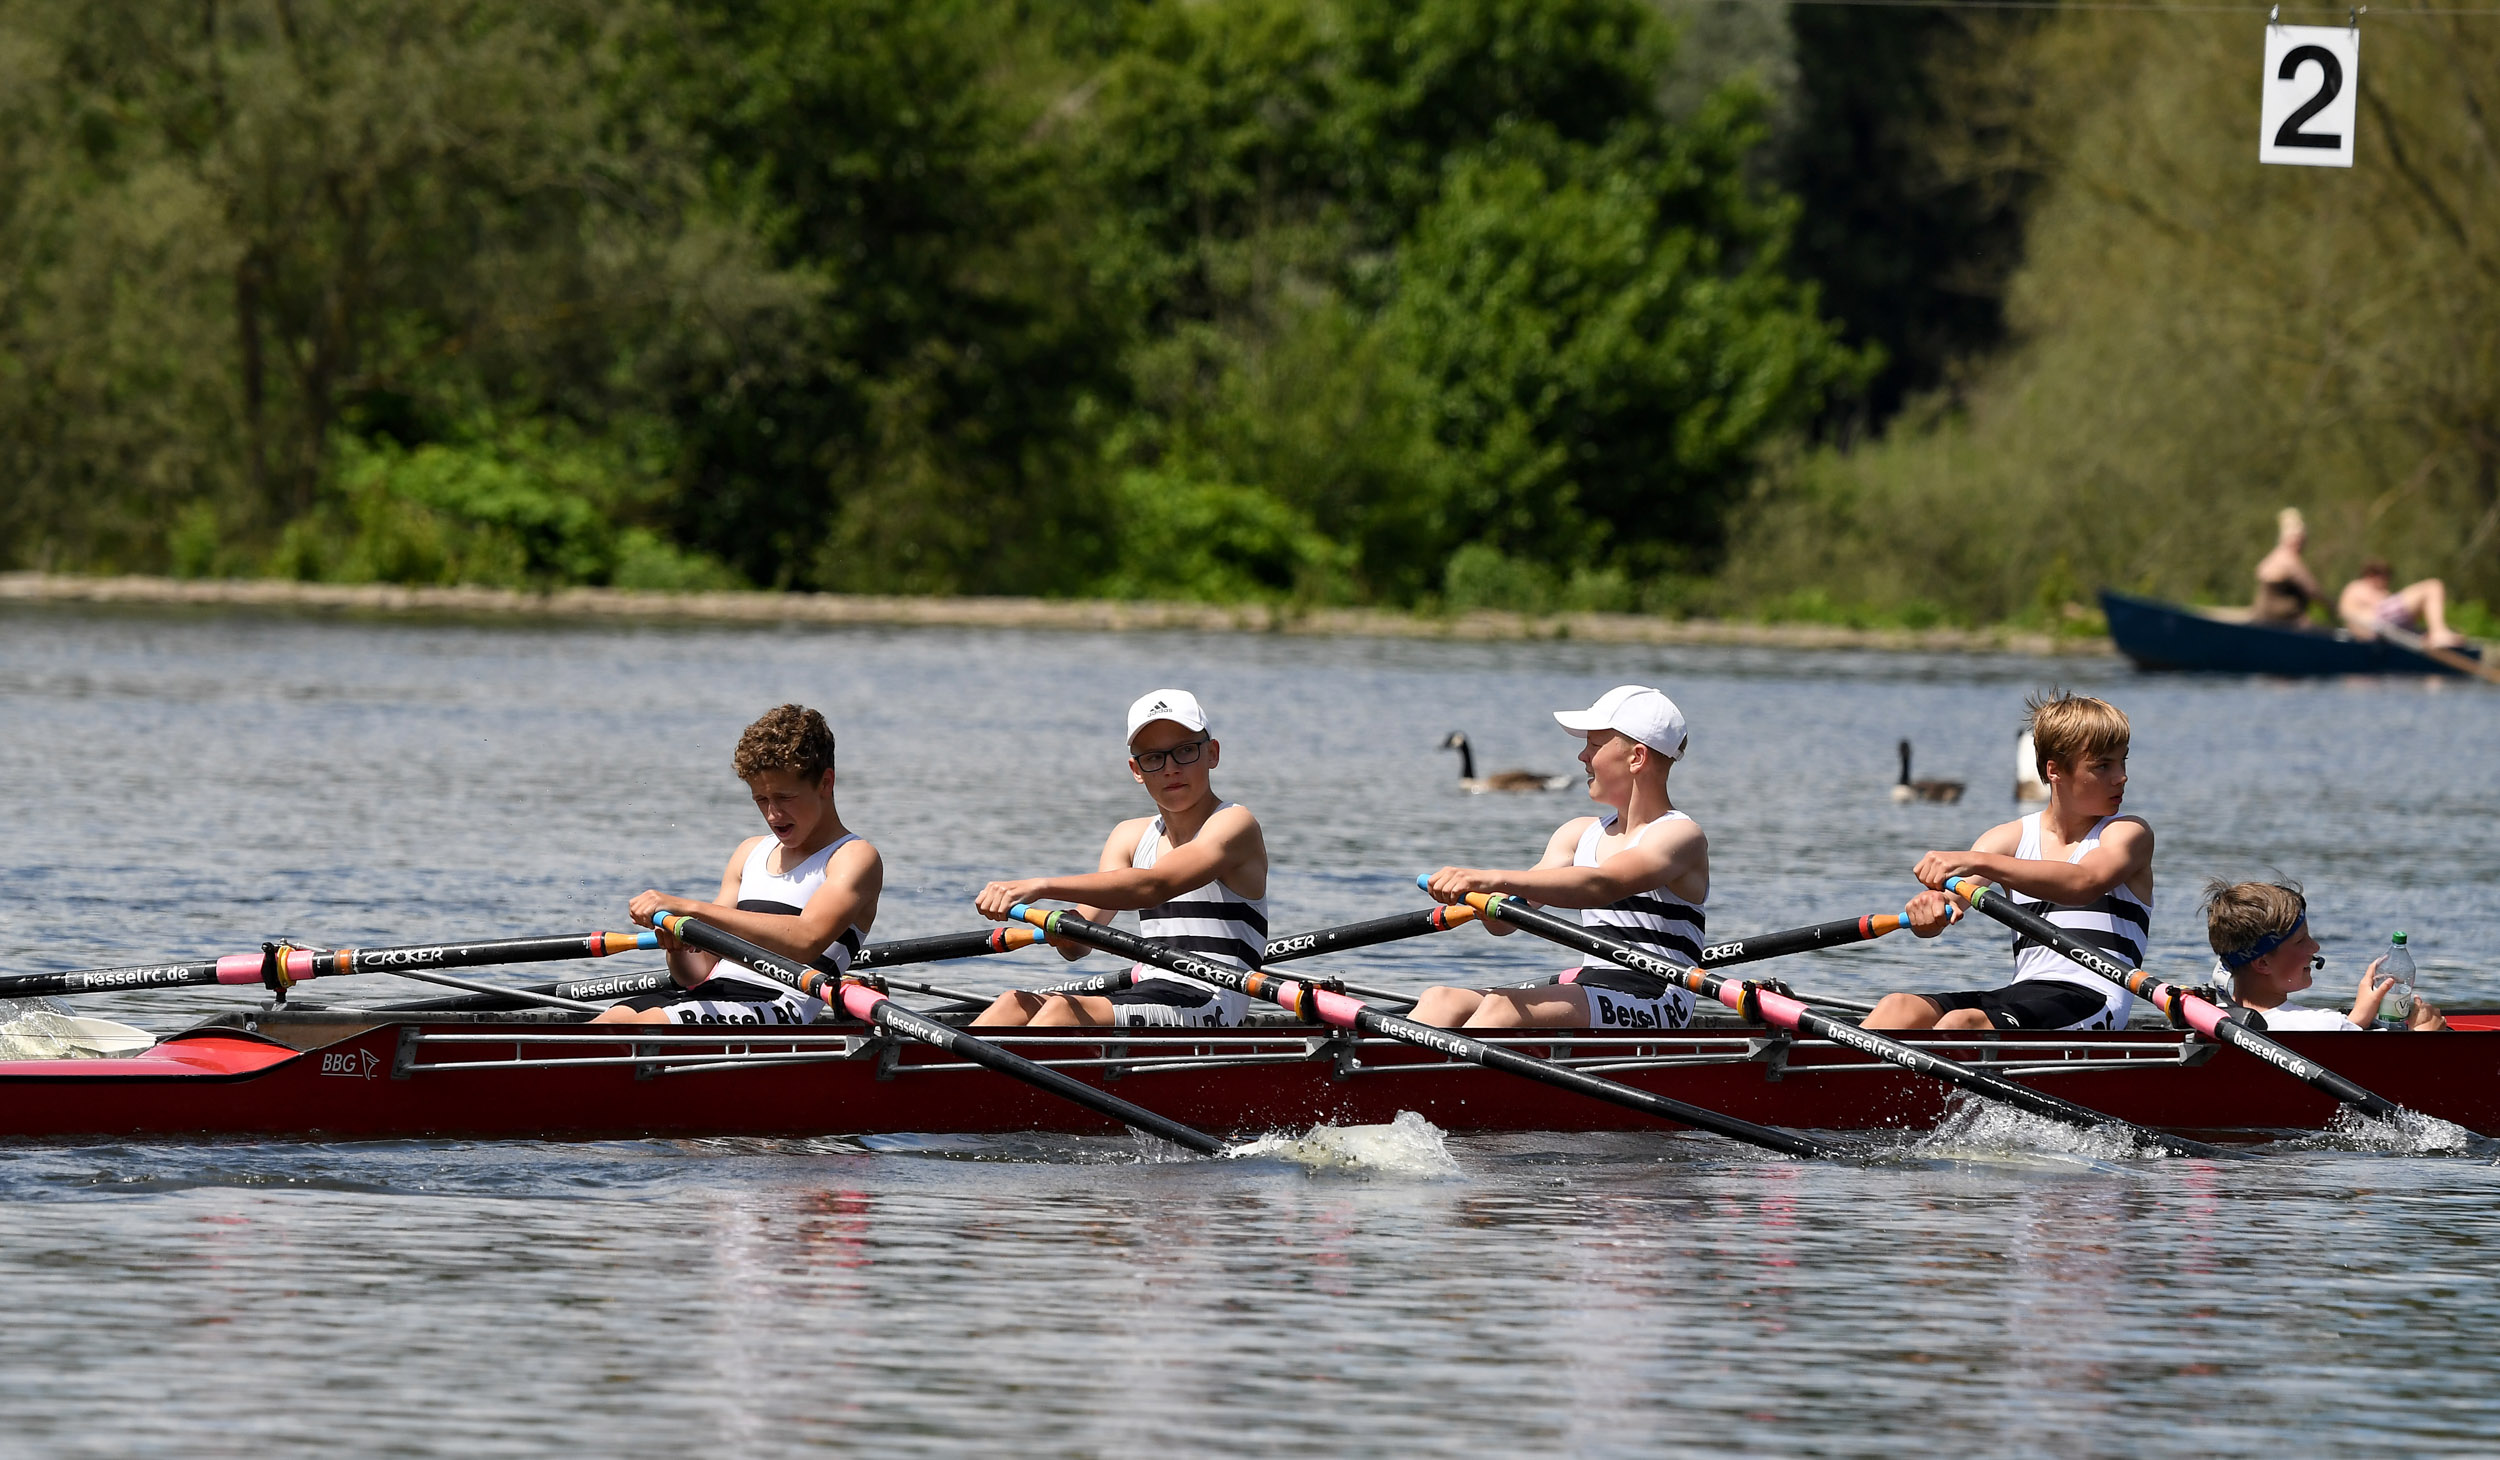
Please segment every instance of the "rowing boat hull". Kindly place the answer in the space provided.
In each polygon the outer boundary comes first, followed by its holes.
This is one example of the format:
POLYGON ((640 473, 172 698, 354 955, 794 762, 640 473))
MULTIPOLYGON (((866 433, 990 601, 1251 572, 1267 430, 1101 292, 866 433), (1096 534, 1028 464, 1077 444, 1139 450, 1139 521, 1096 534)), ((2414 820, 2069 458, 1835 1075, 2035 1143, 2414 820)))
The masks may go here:
POLYGON ((2140 668, 2290 676, 2387 675, 2459 675, 2463 670, 2384 640, 2357 639, 2348 633, 2215 619, 2189 608, 2103 589, 2100 598, 2114 645, 2140 668))
MULTIPOLYGON (((309 1017, 179 1034, 137 1059, 0 1062, 0 1137, 54 1142, 102 1139, 610 1139, 1108 1131, 1116 1127, 1090 1112, 922 1045, 896 1047, 843 1031, 602 1030, 538 1023, 376 1023, 309 1017)), ((1634 1112, 1392 1043, 1344 1040, 1326 1028, 1233 1031, 1060 1031, 1000 1041, 1188 1124, 1238 1137, 1332 1123, 1378 1124, 1413 1110, 1447 1131, 1662 1129, 1634 1112)), ((1716 1111, 1771 1125, 1830 1131, 1920 1130, 1937 1124, 1949 1106, 1945 1087, 1817 1041, 1789 1044, 1735 1027, 1664 1034, 1544 1030, 1518 1047, 1716 1111)), ((2255 1139, 2324 1127, 2337 1114, 2333 1101, 2255 1058, 2165 1031, 2089 1035, 2005 1034, 1923 1042, 1949 1057, 1985 1063, 2021 1081, 2132 1122, 2211 1139, 2255 1139)), ((2500 1030, 2416 1037, 2286 1033, 2281 1040, 2406 1107, 2500 1136, 2500 1030)))

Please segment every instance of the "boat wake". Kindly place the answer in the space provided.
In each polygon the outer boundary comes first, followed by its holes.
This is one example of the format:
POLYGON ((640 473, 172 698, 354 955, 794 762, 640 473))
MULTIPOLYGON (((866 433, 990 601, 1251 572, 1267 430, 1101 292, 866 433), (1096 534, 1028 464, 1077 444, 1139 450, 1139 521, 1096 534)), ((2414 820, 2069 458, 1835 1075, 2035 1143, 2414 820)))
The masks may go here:
POLYGON ((2298 1148, 2409 1156, 2459 1155, 2490 1146, 2470 1130, 2443 1119, 2402 1108, 2393 1117, 2375 1118, 2348 1107, 2341 1109, 2323 1131, 2282 1144, 2298 1148))
POLYGON ((2053 1165, 2116 1172, 2125 1169, 2115 1163, 2165 1155, 2161 1150, 2140 1143, 2119 1126, 2080 1128, 1988 1101, 1963 1100, 1934 1128, 1892 1152, 1893 1158, 1913 1161, 2053 1165))
POLYGON ((1387 1125, 1318 1125, 1301 1134, 1273 1134, 1236 1146, 1227 1153, 1237 1159, 1269 1159, 1290 1161, 1315 1170, 1416 1179, 1443 1179, 1460 1175, 1460 1166, 1447 1148, 1447 1134, 1414 1111, 1402 1111, 1387 1125))

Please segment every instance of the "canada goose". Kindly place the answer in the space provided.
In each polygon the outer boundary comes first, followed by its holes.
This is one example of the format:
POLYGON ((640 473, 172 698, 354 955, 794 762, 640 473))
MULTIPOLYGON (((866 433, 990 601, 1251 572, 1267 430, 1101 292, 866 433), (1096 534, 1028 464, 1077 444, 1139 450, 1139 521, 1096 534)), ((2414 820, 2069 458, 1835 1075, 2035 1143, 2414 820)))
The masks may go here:
POLYGON ((1464 733, 1454 731, 1443 741, 1441 749, 1456 749, 1461 757, 1461 785, 1469 793, 1544 791, 1559 790, 1571 784, 1575 777, 1567 775, 1549 775, 1523 770, 1505 770, 1480 779, 1475 776, 1471 746, 1464 733))
POLYGON ((1892 799, 1899 804, 1916 801, 1948 803, 1958 802, 1964 791, 1964 782, 1944 780, 1912 780, 1911 775, 1911 743, 1905 739, 1899 742, 1900 779, 1892 789, 1892 799))
POLYGON ((2039 774, 2035 745, 2031 732, 2026 730, 2019 733, 2017 744, 2017 772, 2013 796, 2017 803, 2044 802, 2049 799, 2049 789, 2039 774))

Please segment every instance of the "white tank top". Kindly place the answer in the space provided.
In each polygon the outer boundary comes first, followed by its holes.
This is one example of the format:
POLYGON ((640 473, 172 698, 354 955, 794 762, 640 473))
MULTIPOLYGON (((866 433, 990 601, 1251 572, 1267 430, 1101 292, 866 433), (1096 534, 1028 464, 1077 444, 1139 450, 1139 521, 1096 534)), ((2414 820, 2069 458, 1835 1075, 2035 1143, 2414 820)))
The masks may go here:
MULTIPOLYGON (((1597 908, 1583 909, 1582 924, 1691 966, 1700 963, 1706 920, 1703 904, 1683 900, 1662 885, 1597 908)), ((1573 865, 1585 867, 1599 866, 1598 841, 1619 819, 1610 816, 1593 821, 1577 844, 1573 865)), ((1670 811, 1646 825, 1626 843, 1626 849, 1637 845, 1653 828, 1671 821, 1691 819, 1680 811, 1670 811)), ((1594 960, 1613 968, 1611 960, 1594 960)))
MULTIPOLYGON (((1261 967, 1268 927, 1265 898, 1245 898, 1218 879, 1213 880, 1140 912, 1140 935, 1205 960, 1254 971, 1261 967)), ((1155 866, 1166 827, 1160 814, 1142 831, 1131 865, 1143 870, 1155 866)), ((1213 989, 1212 984, 1139 964, 1132 970, 1139 975, 1213 989)), ((1219 803, 1218 813, 1238 803, 1219 803)))
MULTIPOLYGON (((2152 907, 2122 883, 2091 903, 2074 906, 2059 905, 2014 894, 2011 900, 2017 905, 2042 915, 2050 922, 2131 970, 2142 967, 2152 907)), ((2108 1027, 2123 1027, 2132 1011, 2133 997, 2126 990, 2040 943, 2016 933, 2012 943, 2018 981, 2049 979, 2083 986, 2103 995, 2112 1020, 2108 1027)), ((2045 812, 2034 812, 2021 819, 2022 832, 2015 856, 2023 860, 2045 860, 2041 851, 2041 823, 2045 812)), ((2101 818, 2064 858, 2070 865, 2099 847, 2103 832, 2118 816, 2101 818)))
MULTIPOLYGON (((778 843, 770 836, 761 839, 742 866, 736 906, 740 911, 792 915, 801 914, 810 898, 823 886, 830 856, 859 837, 853 832, 836 840, 785 872, 773 873, 768 867, 778 843)), ((846 971, 864 942, 864 932, 855 925, 845 928, 820 956, 811 961, 814 967, 838 975, 846 971)))

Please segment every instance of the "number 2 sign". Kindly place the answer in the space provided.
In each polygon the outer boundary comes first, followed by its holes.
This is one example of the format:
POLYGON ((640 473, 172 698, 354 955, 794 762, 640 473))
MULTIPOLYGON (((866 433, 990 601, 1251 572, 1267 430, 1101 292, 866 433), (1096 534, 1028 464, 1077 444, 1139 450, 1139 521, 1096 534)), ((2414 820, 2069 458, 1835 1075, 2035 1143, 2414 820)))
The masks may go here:
POLYGON ((2354 137, 2358 90, 2358 30, 2351 27, 2286 26, 2273 23, 2267 27, 2261 111, 2260 164, 2353 167, 2354 137))

